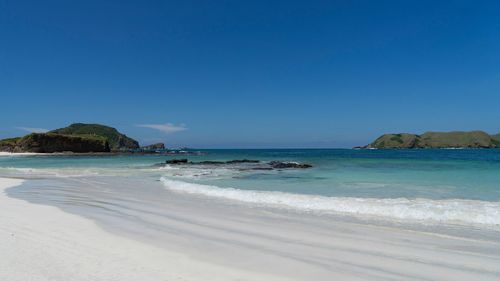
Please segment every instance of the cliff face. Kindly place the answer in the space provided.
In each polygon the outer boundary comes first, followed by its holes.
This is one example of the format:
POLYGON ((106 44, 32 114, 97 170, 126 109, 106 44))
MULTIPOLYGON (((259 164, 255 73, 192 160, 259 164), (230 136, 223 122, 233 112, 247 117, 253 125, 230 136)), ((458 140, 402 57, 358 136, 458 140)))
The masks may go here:
POLYGON ((69 151, 78 153, 93 152, 109 152, 110 150, 108 142, 105 138, 93 136, 76 136, 62 135, 50 133, 38 134, 34 133, 21 138, 11 139, 7 142, 4 140, 0 142, 0 149, 11 152, 33 152, 42 153, 65 152, 69 151), (2 143, 4 144, 3 149, 2 148, 2 143))
POLYGON ((398 149, 409 148, 500 148, 500 134, 491 136, 484 132, 480 131, 463 132, 458 131, 454 132, 428 132, 421 135, 411 134, 387 134, 383 135, 364 148, 394 148, 398 149))
POLYGON ((15 138, 12 138, 0 140, 0 151, 11 152, 16 152, 13 150, 15 150, 17 143, 21 138, 19 137, 15 138))
POLYGON ((50 133, 66 135, 87 136, 99 136, 105 138, 109 143, 110 149, 113 151, 120 151, 138 149, 140 144, 135 140, 124 135, 119 132, 114 128, 98 124, 91 124, 75 123, 67 127, 54 130, 49 132, 50 133))
POLYGON ((141 150, 146 151, 165 150, 165 146, 164 143, 157 143, 150 145, 141 147, 141 150))

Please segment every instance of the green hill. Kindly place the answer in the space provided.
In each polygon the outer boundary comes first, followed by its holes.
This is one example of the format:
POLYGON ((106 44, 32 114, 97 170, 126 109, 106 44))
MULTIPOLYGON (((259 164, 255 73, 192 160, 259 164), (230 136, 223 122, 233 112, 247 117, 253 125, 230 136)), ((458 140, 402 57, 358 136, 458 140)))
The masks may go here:
POLYGON ((492 139, 493 143, 498 147, 500 147, 500 133, 498 134, 490 136, 492 137, 492 139))
POLYGON ((375 140, 374 142, 367 146, 367 148, 388 148, 386 147, 395 148, 413 148, 417 146, 419 142, 420 136, 413 134, 401 133, 399 134, 387 134, 383 135, 375 140))
POLYGON ((495 147, 492 141, 492 137, 488 134, 484 132, 480 131, 474 131, 470 132, 428 132, 422 135, 421 136, 422 144, 429 147, 450 148, 455 147, 486 148, 490 148, 495 147))
POLYGON ((500 134, 491 136, 485 132, 479 131, 464 132, 460 131, 453 132, 427 132, 421 135, 411 134, 387 134, 383 135, 370 144, 363 148, 391 148, 395 149, 412 148, 500 148, 500 134))
POLYGON ((54 130, 49 132, 50 133, 60 134, 65 135, 88 136, 99 136, 104 138, 108 141, 110 149, 113 151, 119 151, 135 149, 139 149, 139 143, 135 140, 124 135, 119 132, 114 128, 108 126, 97 124, 91 124, 75 123, 67 127, 54 130))

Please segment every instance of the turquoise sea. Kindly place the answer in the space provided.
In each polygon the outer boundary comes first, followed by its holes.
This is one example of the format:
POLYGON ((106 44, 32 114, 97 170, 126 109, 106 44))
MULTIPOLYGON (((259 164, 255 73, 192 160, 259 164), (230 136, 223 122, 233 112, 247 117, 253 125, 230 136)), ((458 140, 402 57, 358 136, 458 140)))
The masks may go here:
POLYGON ((203 155, 193 156, 135 155, 103 156, 8 156, 0 157, 0 176, 11 176, 25 178, 94 178, 99 177, 116 178, 116 182, 123 182, 130 178, 140 178, 144 181, 161 182, 167 191, 202 196, 215 200, 231 200, 261 206, 292 209, 299 211, 336 214, 418 222, 431 222, 498 227, 500 223, 500 150, 461 149, 445 150, 362 150, 340 149, 260 149, 256 150, 202 150, 203 155), (252 164, 211 165, 158 165, 166 160, 185 158, 195 162, 211 160, 224 161, 239 159, 250 159, 264 161, 290 161, 312 164, 312 169, 281 169, 273 170, 253 169, 252 164))

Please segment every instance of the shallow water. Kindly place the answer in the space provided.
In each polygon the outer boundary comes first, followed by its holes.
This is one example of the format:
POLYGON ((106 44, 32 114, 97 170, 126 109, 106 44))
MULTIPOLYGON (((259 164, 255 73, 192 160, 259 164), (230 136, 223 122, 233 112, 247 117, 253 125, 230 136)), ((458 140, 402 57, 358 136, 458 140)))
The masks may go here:
POLYGON ((150 155, 138 156, 52 156, 0 157, 0 175, 33 178, 60 177, 80 177, 111 176, 123 179, 134 177, 149 181, 161 181, 167 190, 214 198, 239 201, 258 206, 269 206, 323 214, 337 214, 421 223, 438 223, 495 227, 500 226, 500 150, 392 150, 299 149, 295 150, 206 150, 206 155, 185 157, 193 161, 243 159, 293 161, 312 164, 312 169, 252 170, 243 165, 168 165, 163 167, 153 166, 168 159, 184 157, 150 155))

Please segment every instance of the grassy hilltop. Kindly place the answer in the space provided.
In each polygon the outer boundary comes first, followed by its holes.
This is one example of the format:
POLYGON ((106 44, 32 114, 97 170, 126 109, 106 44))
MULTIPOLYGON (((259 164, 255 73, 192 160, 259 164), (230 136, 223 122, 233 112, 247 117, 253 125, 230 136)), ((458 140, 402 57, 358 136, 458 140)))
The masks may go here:
POLYGON ((137 141, 122 134, 114 128, 98 124, 88 124, 76 123, 67 127, 54 130, 47 133, 33 133, 22 137, 0 140, 0 151, 17 152, 37 152, 42 153, 65 152, 74 152, 78 153, 95 152, 126 151, 140 148, 137 141))
POLYGON ((421 135, 404 133, 398 134, 385 134, 378 138, 373 142, 363 148, 377 148, 381 149, 386 148, 394 148, 398 149, 411 148, 500 148, 500 134, 494 135, 490 135, 482 131, 471 131, 469 132, 456 131, 452 132, 427 132, 421 135))
POLYGON ((110 150, 115 151, 137 149, 139 148, 139 143, 135 140, 124 135, 119 132, 114 128, 108 126, 97 124, 92 124, 74 123, 67 127, 53 130, 48 133, 60 134, 65 135, 87 136, 91 135, 98 136, 105 138, 109 142, 110 150))

